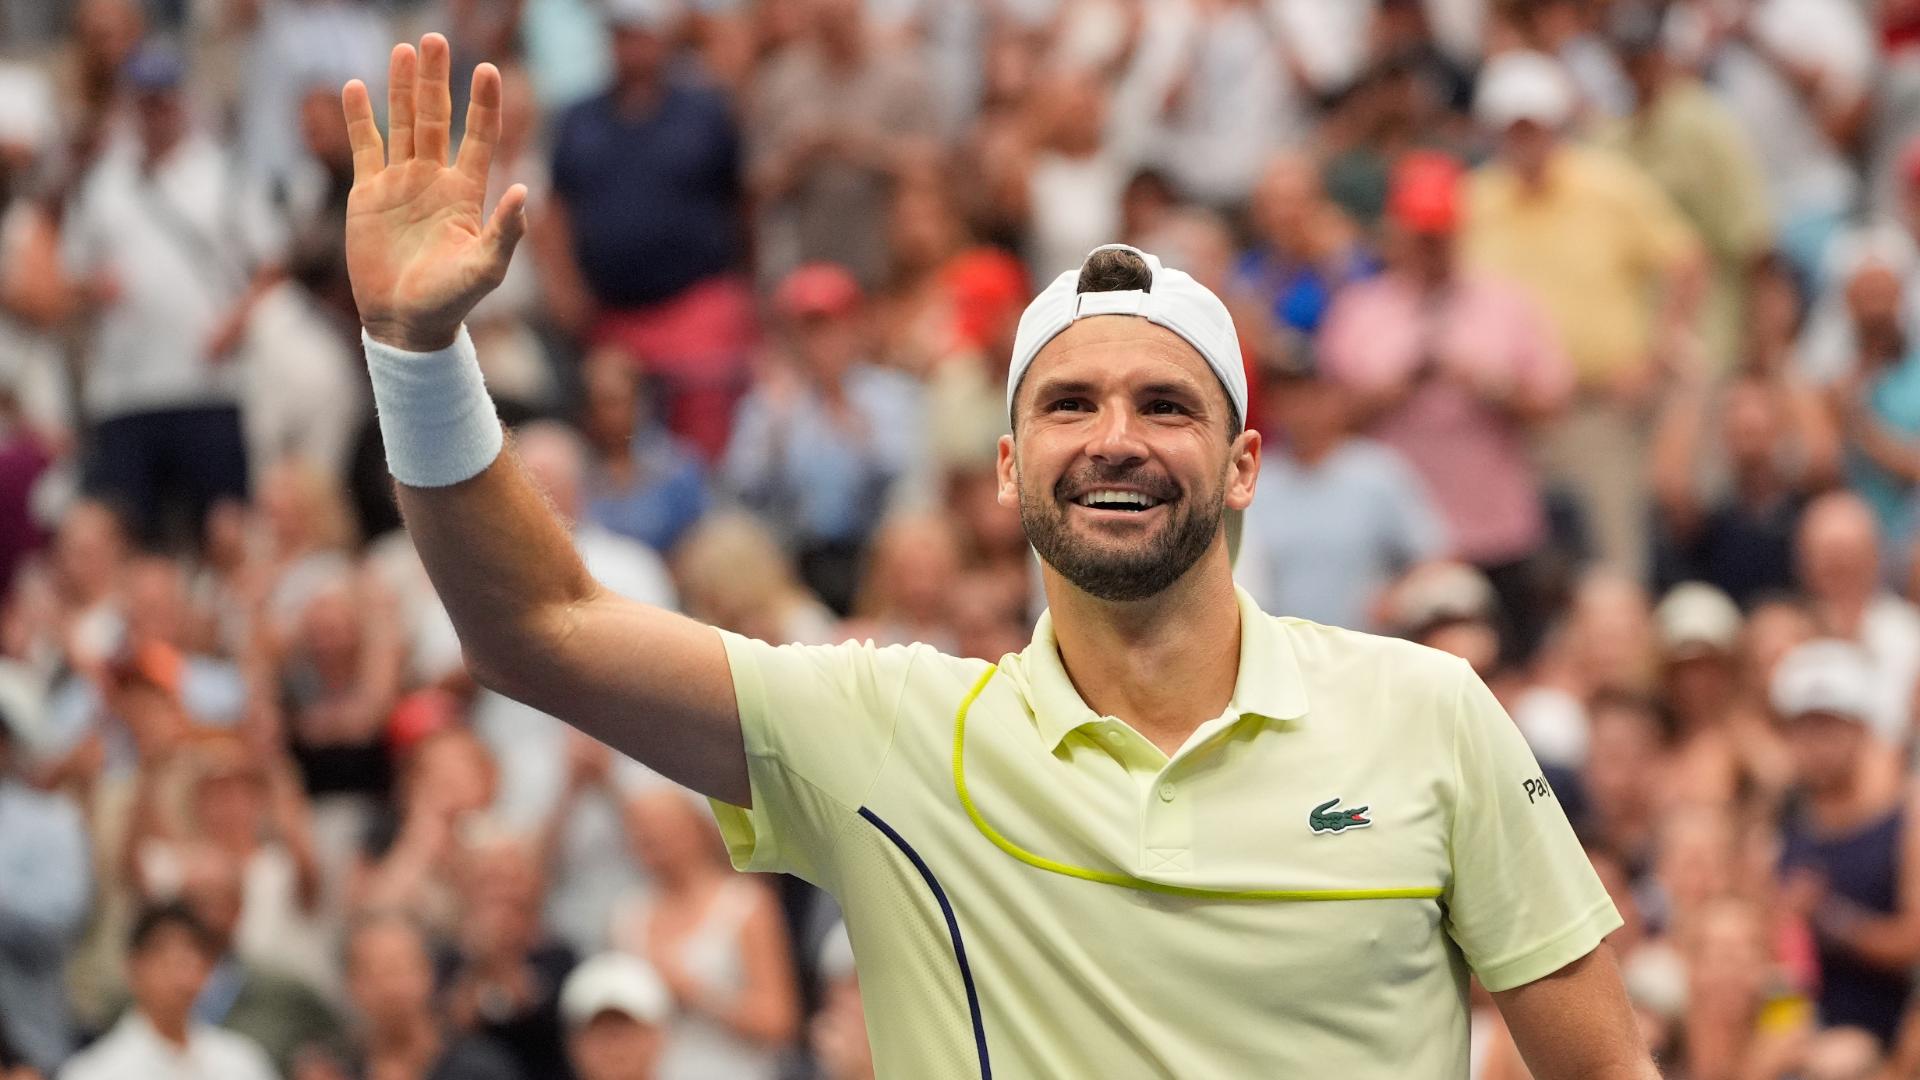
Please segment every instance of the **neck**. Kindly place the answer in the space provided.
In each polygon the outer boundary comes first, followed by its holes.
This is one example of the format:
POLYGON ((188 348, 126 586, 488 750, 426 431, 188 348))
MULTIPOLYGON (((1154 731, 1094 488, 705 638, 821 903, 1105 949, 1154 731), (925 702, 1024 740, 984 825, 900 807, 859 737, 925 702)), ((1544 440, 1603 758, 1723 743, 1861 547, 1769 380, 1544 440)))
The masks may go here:
POLYGON ((427 1058, 437 1051, 438 1033, 430 1019, 423 1015, 416 1015, 390 1023, 383 1023, 374 1027, 369 1038, 370 1056, 382 1058, 427 1058))
POLYGON ((158 1035, 170 1043, 180 1047, 185 1047, 188 1041, 189 1015, 184 1012, 180 1014, 164 1016, 151 1013, 144 1014, 148 1023, 158 1035))
POLYGON ((617 89, 615 99, 620 111, 631 114, 644 112, 652 108, 660 100, 662 83, 657 77, 626 82, 617 89))
POLYGON ((1241 630, 1240 614, 1223 538, 1179 581, 1156 596, 1138 601, 1116 602, 1098 599, 1071 585, 1049 568, 1045 584, 1061 661, 1084 701, 1097 713, 1122 718, 1167 754, 1178 748, 1197 727, 1221 714, 1231 700, 1238 674, 1241 630))

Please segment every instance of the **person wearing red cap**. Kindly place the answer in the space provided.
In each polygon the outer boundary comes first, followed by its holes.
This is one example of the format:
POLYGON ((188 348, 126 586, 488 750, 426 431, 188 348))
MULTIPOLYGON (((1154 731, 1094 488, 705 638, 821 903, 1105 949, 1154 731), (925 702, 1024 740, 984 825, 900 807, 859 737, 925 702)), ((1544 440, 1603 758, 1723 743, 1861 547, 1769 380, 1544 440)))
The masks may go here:
POLYGON ((1437 151, 1405 156, 1392 177, 1386 216, 1388 270, 1381 276, 1342 291, 1319 341, 1328 372, 1360 393, 1362 416, 1370 432, 1399 451, 1421 475, 1447 523, 1460 557, 1486 572, 1502 596, 1501 608, 1517 621, 1505 638, 1517 656, 1529 650, 1542 630, 1526 614, 1537 610, 1531 555, 1548 536, 1540 482, 1527 453, 1530 427, 1563 405, 1572 387, 1573 373, 1556 334, 1540 309, 1514 285, 1461 267, 1456 244, 1461 215, 1460 165, 1437 151))
POLYGON ((772 302, 791 360, 769 369, 743 401, 720 469, 720 481, 752 508, 786 527, 786 544, 797 554, 803 579, 836 610, 845 613, 850 606, 867 542, 898 480, 912 473, 919 457, 920 393, 907 376, 866 363, 866 304, 862 289, 847 268, 831 263, 809 263, 791 272, 776 289, 772 302))

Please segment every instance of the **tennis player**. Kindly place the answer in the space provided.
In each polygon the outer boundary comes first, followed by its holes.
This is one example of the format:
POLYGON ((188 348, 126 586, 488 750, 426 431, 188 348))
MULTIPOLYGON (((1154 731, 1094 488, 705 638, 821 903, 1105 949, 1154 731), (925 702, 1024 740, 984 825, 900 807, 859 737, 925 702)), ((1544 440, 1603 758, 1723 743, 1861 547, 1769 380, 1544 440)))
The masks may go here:
POLYGON ((1460 1078, 1468 1069, 1468 974, 1491 990, 1538 1080, 1642 1080, 1654 1077, 1603 937, 1621 923, 1525 744, 1484 686, 1461 661, 1416 645, 1264 614, 1232 582, 1223 518, 1254 498, 1261 436, 1244 427, 1247 387, 1233 329, 1222 302, 1187 275, 1131 248, 1104 248, 1047 287, 1022 316, 1007 386, 1013 434, 999 440, 999 490, 1043 559, 1048 610, 1027 649, 991 664, 916 647, 774 647, 611 595, 595 583, 504 441, 461 320, 503 274, 523 227, 524 188, 511 188, 488 218, 481 207, 502 104, 499 75, 485 64, 475 74, 465 137, 450 167, 449 45, 435 34, 393 51, 388 138, 383 141, 362 83, 344 89, 356 167, 346 246, 389 461, 410 530, 481 682, 551 713, 712 798, 736 866, 795 873, 834 893, 845 909, 880 1075, 905 1078, 1460 1078))

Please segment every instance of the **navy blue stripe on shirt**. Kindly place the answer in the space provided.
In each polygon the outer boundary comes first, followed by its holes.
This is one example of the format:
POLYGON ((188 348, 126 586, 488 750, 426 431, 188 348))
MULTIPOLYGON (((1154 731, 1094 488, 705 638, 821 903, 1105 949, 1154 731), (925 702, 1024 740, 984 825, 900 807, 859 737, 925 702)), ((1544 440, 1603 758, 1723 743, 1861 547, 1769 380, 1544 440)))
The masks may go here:
POLYGON ((982 1080, 990 1080, 992 1074, 980 1005, 955 914, 948 897, 930 868, 907 841, 868 808, 862 807, 858 814, 873 825, 904 853, 926 882, 942 910, 952 942, 960 974, 966 994, 980 1066, 982 1080))

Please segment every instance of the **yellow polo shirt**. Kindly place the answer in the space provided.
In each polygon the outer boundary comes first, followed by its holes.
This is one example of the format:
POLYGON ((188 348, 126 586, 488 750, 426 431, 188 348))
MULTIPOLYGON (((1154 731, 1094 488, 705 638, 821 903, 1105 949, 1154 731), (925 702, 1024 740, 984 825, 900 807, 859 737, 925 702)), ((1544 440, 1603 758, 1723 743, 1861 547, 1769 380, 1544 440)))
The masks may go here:
POLYGON ((995 666, 918 647, 776 647, 724 632, 749 759, 753 809, 715 804, 736 867, 799 874, 839 898, 853 943, 879 1076, 892 1078, 1340 1077, 1347 1080, 1465 1077, 1468 971, 1497 991, 1537 979, 1590 952, 1620 921, 1516 728, 1463 661, 1417 645, 1264 614, 1241 592, 1242 644, 1236 689, 1225 714, 1202 725, 1171 759, 1118 718, 1095 715, 1069 681, 1045 615, 1029 648, 995 666))
POLYGON ((1496 162, 1476 170, 1467 189, 1466 255, 1471 263, 1529 289, 1552 320, 1583 383, 1592 387, 1648 363, 1658 281, 1682 260, 1699 250, 1695 234, 1660 187, 1632 161, 1603 150, 1568 144, 1554 153, 1542 191, 1530 193, 1506 165, 1496 162))

